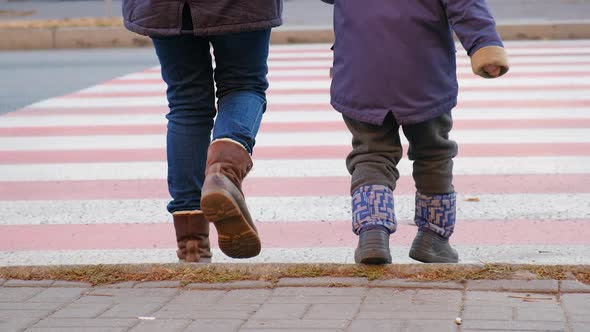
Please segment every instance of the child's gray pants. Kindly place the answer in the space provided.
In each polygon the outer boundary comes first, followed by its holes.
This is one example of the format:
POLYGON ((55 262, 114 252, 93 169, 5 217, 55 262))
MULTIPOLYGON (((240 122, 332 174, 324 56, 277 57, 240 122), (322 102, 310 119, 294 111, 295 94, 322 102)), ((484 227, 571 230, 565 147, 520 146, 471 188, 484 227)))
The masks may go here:
MULTIPOLYGON (((399 174, 396 166, 402 157, 403 153, 399 132, 399 125, 392 115, 389 115, 381 126, 369 124, 354 120, 344 116, 345 122, 353 136, 352 144, 353 148, 346 160, 347 168, 352 176, 351 193, 362 185, 386 185, 394 191, 399 174)), ((458 151, 457 144, 448 136, 453 124, 451 113, 449 112, 425 122, 401 126, 404 133, 409 142, 408 156, 413 162, 413 176, 417 191, 422 194, 429 195, 445 194, 455 192, 452 184, 453 170, 453 163, 452 158, 456 156, 458 151)))

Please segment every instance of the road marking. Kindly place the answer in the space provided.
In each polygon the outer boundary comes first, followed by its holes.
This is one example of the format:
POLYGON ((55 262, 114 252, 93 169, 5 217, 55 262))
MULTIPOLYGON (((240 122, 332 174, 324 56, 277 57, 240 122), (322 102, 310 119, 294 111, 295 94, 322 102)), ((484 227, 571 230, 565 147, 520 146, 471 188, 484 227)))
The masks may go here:
MULTIPOLYGON (((166 186, 165 131, 167 107, 160 70, 159 65, 60 97, 39 102, 0 118, 0 265, 20 265, 175 262, 175 238, 166 205, 169 200, 166 186)), ((589 264, 590 248, 590 57, 590 41, 532 41, 506 43, 512 66, 510 73, 499 80, 484 80, 471 74, 470 61, 463 49, 458 51, 459 103, 453 113, 455 123, 451 137, 459 142, 460 152, 455 161, 455 187, 458 193, 458 224, 453 240, 465 263, 499 262, 518 263, 589 264), (478 198, 479 202, 467 202, 467 198, 478 198)), ((349 175, 344 162, 352 141, 339 114, 330 107, 328 69, 332 65, 330 45, 271 46, 269 103, 254 154, 255 168, 244 184, 248 204, 266 244, 260 257, 242 262, 321 262, 352 263, 356 237, 350 231, 349 175)), ((414 190, 411 162, 404 158, 399 165, 401 175, 395 195, 399 232, 392 237, 394 262, 412 263, 406 254, 414 233, 414 190)), ((214 249, 214 262, 235 262, 214 249)))
MULTIPOLYGON (((114 223, 161 223, 171 218, 165 209, 168 199, 136 199, 118 200, 104 200, 0 201, 1 225, 52 224, 91 224, 114 223)), ((590 194, 586 193, 573 194, 562 193, 560 194, 485 194, 477 195, 481 202, 468 202, 464 200, 473 195, 459 195, 457 202, 457 215, 466 220, 495 219, 567 220, 590 219, 590 194)), ((247 203, 254 220, 265 222, 320 221, 325 222, 347 220, 351 215, 349 195, 335 196, 247 197, 247 203)), ((414 219, 414 195, 396 195, 395 202, 398 220, 406 222, 414 219)))

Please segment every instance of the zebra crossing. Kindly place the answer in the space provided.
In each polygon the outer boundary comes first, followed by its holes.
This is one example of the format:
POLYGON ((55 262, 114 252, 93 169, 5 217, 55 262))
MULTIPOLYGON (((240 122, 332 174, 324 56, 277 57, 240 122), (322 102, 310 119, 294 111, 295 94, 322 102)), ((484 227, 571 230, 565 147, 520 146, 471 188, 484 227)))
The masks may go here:
MULTIPOLYGON (((163 263, 176 261, 174 231, 165 207, 169 198, 166 187, 165 118, 167 104, 159 69, 155 66, 68 95, 43 100, 17 111, 0 117, 0 266, 29 265, 122 263, 163 263)), ((459 154, 455 161, 455 187, 458 193, 457 229, 451 241, 460 252, 462 263, 499 262, 545 264, 590 264, 590 40, 576 41, 534 41, 505 43, 511 60, 511 72, 499 80, 483 80, 470 73, 469 60, 463 51, 458 53, 459 103, 453 114, 455 122, 451 137, 459 143, 459 154)), ((262 239, 263 251, 259 257, 242 261, 230 260, 217 249, 216 234, 212 234, 215 262, 352 263, 356 237, 351 233, 349 178, 344 162, 351 138, 338 113, 329 106, 329 70, 332 55, 328 45, 279 45, 270 47, 268 107, 257 141, 254 169, 244 184, 245 194, 262 239)), ((402 177, 396 190, 396 211, 400 225, 391 242, 394 263, 412 263, 407 254, 417 227, 412 225, 414 192, 410 162, 404 157, 399 166, 402 177)))

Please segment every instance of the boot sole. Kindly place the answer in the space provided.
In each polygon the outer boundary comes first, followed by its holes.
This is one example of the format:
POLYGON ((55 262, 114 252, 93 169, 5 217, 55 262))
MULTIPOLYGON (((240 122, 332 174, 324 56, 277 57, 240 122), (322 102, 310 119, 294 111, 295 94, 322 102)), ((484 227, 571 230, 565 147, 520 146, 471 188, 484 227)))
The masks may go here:
POLYGON ((193 240, 188 240, 186 243, 185 253, 183 253, 179 250, 177 250, 177 255, 180 262, 185 263, 211 263, 211 255, 209 254, 202 256, 198 253, 202 250, 199 247, 199 241, 193 240))
POLYGON ((186 242, 186 251, 184 260, 187 262, 199 262, 200 258, 200 256, 198 252, 198 242, 193 240, 190 240, 186 242))
POLYGON ((389 233, 385 237, 385 233, 379 230, 369 230, 359 236, 359 244, 355 252, 355 263, 359 264, 380 265, 393 263, 388 243, 389 239, 389 233))
POLYGON ((221 251, 228 256, 234 258, 249 258, 257 256, 261 250, 261 243, 257 233, 249 224, 240 210, 239 206, 229 193, 221 191, 207 193, 201 200, 201 207, 206 219, 213 223, 217 229, 219 246, 221 251))
POLYGON ((359 252, 355 252, 355 262, 358 264, 377 265, 392 264, 392 258, 390 254, 381 249, 366 249, 359 252))
POLYGON ((419 245, 413 245, 409 253, 409 257, 417 261, 425 263, 458 263, 458 259, 449 258, 448 256, 442 256, 437 252, 432 251, 428 248, 424 248, 419 245))

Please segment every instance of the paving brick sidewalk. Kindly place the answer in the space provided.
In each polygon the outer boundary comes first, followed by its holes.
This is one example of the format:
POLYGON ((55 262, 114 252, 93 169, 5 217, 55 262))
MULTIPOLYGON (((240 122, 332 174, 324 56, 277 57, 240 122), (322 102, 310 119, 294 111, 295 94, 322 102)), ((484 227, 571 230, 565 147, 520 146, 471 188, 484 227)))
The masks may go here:
POLYGON ((261 282, 240 282, 228 284, 191 284, 181 288, 178 282, 125 283, 103 287, 91 287, 87 284, 55 281, 36 281, 0 280, 0 331, 29 331, 33 332, 74 331, 100 332, 147 331, 243 332, 338 331, 568 331, 576 332, 590 331, 590 287, 574 281, 533 280, 469 281, 462 283, 420 283, 401 280, 383 280, 370 282, 361 278, 317 278, 313 279, 282 279, 276 284, 261 282), (462 318, 462 325, 456 325, 456 317, 462 318))

